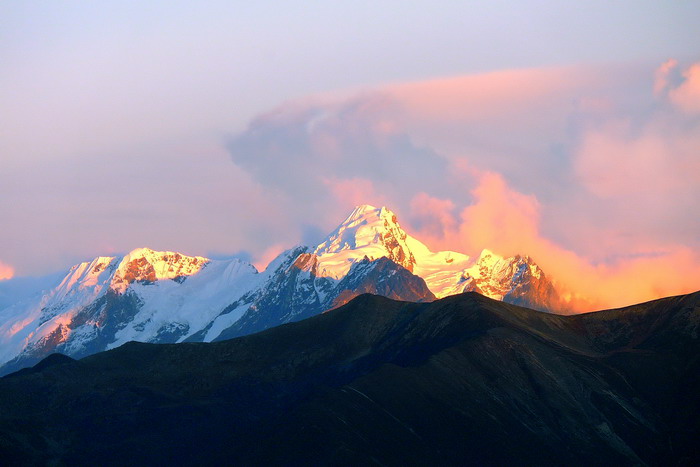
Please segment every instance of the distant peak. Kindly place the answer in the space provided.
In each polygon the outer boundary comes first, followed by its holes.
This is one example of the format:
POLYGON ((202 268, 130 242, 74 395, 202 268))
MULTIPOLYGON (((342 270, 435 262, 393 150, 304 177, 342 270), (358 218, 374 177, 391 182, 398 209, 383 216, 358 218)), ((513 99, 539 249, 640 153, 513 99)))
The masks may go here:
POLYGON ((182 276, 187 276, 195 274, 211 260, 207 258, 196 256, 188 256, 181 253, 168 251, 155 251, 149 248, 142 247, 133 250, 123 257, 118 267, 112 283, 112 288, 121 292, 133 282, 151 283, 163 279, 172 279, 182 276))
POLYGON ((207 258, 196 256, 190 256, 179 252, 154 250, 147 247, 140 247, 132 250, 124 256, 124 260, 134 260, 144 258, 150 261, 166 261, 195 260, 202 262, 206 262, 211 261, 207 258))

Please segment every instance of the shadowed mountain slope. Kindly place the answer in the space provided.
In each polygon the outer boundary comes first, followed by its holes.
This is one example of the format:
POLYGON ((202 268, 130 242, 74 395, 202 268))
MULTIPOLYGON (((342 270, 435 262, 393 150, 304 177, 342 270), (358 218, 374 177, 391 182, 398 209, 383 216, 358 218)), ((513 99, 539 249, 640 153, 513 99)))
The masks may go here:
POLYGON ((337 309, 309 319, 228 341, 161 345, 133 343, 77 361, 55 357, 39 366, 0 379, 0 456, 9 463, 123 464, 236 464, 527 465, 625 465, 697 463, 700 398, 700 293, 664 299, 622 309, 568 317, 540 313, 470 293, 427 303, 406 303, 366 294, 337 309))

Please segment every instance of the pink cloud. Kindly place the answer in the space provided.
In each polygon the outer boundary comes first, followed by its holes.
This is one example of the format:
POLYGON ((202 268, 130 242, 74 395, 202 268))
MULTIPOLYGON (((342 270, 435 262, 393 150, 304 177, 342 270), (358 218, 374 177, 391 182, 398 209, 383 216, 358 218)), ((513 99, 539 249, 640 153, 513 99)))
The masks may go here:
POLYGON ((370 204, 378 206, 387 204, 387 198, 376 191, 374 183, 371 180, 357 177, 345 179, 333 177, 323 179, 337 206, 349 212, 354 207, 361 204, 370 204))
MULTIPOLYGON (((569 247, 580 253, 600 259, 604 257, 646 255, 656 251, 670 251, 669 245, 684 246, 698 252, 698 232, 700 228, 700 218, 688 214, 695 211, 700 192, 700 122, 692 116, 669 107, 656 107, 642 116, 631 111, 601 115, 581 127, 576 142, 571 145, 571 166, 578 191, 571 190, 567 205, 548 204, 548 227, 558 229, 568 240, 569 247), (569 215, 573 218, 567 225, 561 222, 569 215), (599 239, 595 244, 590 243, 589 238, 599 239), (576 228, 566 228, 574 222, 576 228)), ((670 60, 661 69, 668 69, 677 65, 670 60)), ((687 80, 683 85, 692 87, 692 80, 687 80)))
POLYGON ((674 59, 669 59, 657 68, 654 75, 654 86, 653 91, 655 96, 660 96, 666 93, 671 84, 670 81, 671 74, 678 68, 678 61, 674 59))
POLYGON ((14 268, 11 266, 2 262, 0 262, 0 280, 5 280, 10 279, 15 276, 14 275, 14 268))
POLYGON ((534 196, 522 194, 510 189, 503 178, 498 174, 487 172, 480 176, 479 184, 471 192, 477 202, 463 209, 461 215, 462 223, 459 230, 460 237, 465 240, 470 247, 470 251, 477 251, 490 245, 492 249, 497 248, 505 254, 510 255, 525 251, 532 243, 532 239, 537 237, 537 227, 539 219, 539 204, 534 196))
POLYGON ((700 137, 694 132, 680 132, 674 128, 665 128, 661 123, 652 123, 641 130, 634 128, 628 120, 617 120, 607 123, 601 128, 589 131, 583 136, 581 146, 575 158, 576 172, 585 186, 594 194, 603 198, 618 196, 666 196, 680 186, 700 182, 700 168, 696 151, 700 146, 700 137))
POLYGON ((684 81, 677 87, 669 91, 669 98, 672 103, 683 112, 692 115, 700 113, 700 63, 694 63, 688 69, 683 72, 684 81))
MULTIPOLYGON (((505 115, 514 115, 530 109, 536 104, 545 104, 566 95, 570 95, 572 91, 600 82, 601 77, 590 68, 576 67, 553 67, 551 68, 539 68, 504 70, 479 74, 458 76, 417 82, 402 83, 388 86, 384 90, 400 103, 406 112, 439 122, 446 121, 484 120, 501 119, 505 115)), ((547 112, 549 109, 542 105, 541 110, 547 112)))
POLYGON ((541 154, 548 148, 549 139, 563 137, 568 129, 568 118, 578 101, 585 97, 587 103, 597 102, 598 107, 605 102, 607 89, 627 80, 627 76, 617 70, 603 70, 593 67, 574 66, 507 70, 388 85, 380 89, 396 103, 396 118, 418 144, 426 144, 451 159, 466 157, 483 168, 502 172, 508 167, 517 172, 524 154, 530 155, 535 151, 541 154))
POLYGON ((260 271, 264 271, 270 263, 273 260, 283 252, 291 246, 289 245, 280 244, 276 244, 267 248, 259 254, 253 259, 253 265, 260 271))
POLYGON ((438 248, 442 249, 444 241, 453 234, 456 229, 457 224, 454 212, 456 206, 452 200, 434 197, 424 192, 420 192, 411 199, 410 206, 410 217, 412 224, 420 233, 419 235, 422 240, 429 242, 438 248))

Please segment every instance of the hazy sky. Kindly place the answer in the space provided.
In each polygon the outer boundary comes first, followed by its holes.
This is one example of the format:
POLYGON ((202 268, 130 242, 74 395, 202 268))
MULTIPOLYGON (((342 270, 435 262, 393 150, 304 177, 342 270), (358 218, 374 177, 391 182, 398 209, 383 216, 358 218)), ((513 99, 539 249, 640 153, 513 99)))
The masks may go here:
POLYGON ((700 4, 693 2, 604 1, 362 2, 144 2, 26 2, 0 2, 0 278, 50 273, 98 255, 111 255, 142 246, 210 256, 240 255, 262 264, 273 254, 296 243, 317 241, 345 217, 355 203, 385 204, 395 210, 405 228, 435 248, 454 248, 473 255, 486 246, 502 254, 528 253, 572 292, 610 288, 597 295, 604 304, 624 284, 636 283, 624 300, 699 289, 700 197, 700 4))

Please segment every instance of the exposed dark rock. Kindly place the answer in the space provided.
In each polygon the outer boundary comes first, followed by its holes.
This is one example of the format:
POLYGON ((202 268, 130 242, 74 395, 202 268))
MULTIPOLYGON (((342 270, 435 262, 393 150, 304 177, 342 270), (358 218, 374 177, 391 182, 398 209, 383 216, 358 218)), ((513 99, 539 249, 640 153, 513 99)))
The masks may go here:
POLYGON ((371 293, 397 299, 411 301, 430 301, 435 299, 422 278, 414 275, 398 264, 384 257, 371 261, 367 258, 353 265, 346 276, 341 281, 317 275, 317 256, 306 253, 302 253, 280 266, 270 282, 253 297, 246 296, 224 311, 237 308, 241 304, 250 303, 249 307, 239 321, 223 331, 215 340, 223 340, 246 335, 286 323, 302 320, 338 306, 363 293, 371 293))
POLYGON ((339 282, 335 289, 335 297, 327 308, 334 308, 349 302, 352 298, 367 293, 378 295, 397 300, 418 302, 433 301, 435 297, 422 278, 412 274, 406 269, 385 257, 372 261, 365 257, 363 260, 354 264, 347 275, 339 282))

